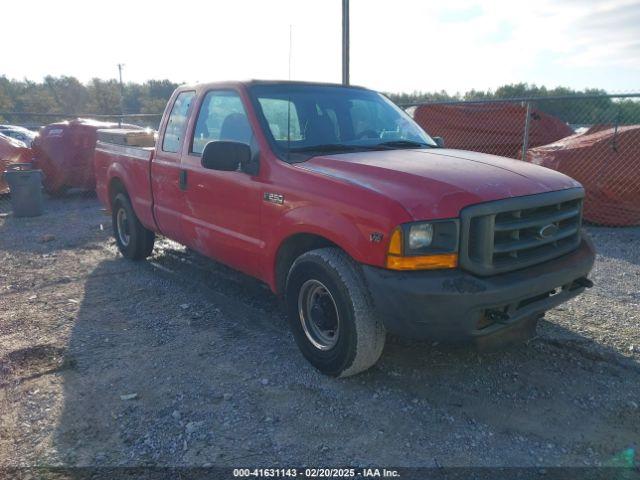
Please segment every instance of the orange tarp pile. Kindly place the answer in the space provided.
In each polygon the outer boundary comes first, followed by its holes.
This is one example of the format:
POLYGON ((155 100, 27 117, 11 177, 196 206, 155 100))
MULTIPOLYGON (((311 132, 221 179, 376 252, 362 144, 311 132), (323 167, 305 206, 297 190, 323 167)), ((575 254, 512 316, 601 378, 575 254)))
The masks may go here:
POLYGON ((0 194, 5 194, 9 192, 9 188, 4 178, 3 173, 11 163, 27 163, 31 162, 32 153, 30 148, 26 147, 24 143, 4 135, 0 134, 0 194))
MULTIPOLYGON (((97 130, 102 129, 116 129, 121 127, 116 123, 95 121, 96 120, 78 118, 74 120, 49 124, 41 128, 37 140, 33 142, 34 160, 34 165, 43 171, 44 175, 43 185, 47 193, 57 195, 72 187, 88 190, 94 190, 96 181, 94 170, 93 159, 97 138, 97 130)), ((123 128, 141 128, 134 125, 124 124, 123 128)))
POLYGON ((584 209, 584 218, 588 221, 601 225, 620 226, 640 225, 640 124, 615 128, 604 128, 597 126, 582 134, 574 135, 551 144, 531 149, 527 152, 527 160, 533 163, 557 170, 570 176, 582 183, 587 192, 584 209))
MULTIPOLYGON (((497 103, 493 104, 469 104, 461 105, 439 104, 427 104, 416 107, 413 114, 414 119, 429 135, 443 137, 447 148, 452 148, 468 150, 520 159, 521 155, 526 112, 526 107, 516 103, 497 103)), ((536 109, 531 109, 530 116, 529 147, 544 145, 558 140, 574 133, 570 127, 559 119, 536 109)))

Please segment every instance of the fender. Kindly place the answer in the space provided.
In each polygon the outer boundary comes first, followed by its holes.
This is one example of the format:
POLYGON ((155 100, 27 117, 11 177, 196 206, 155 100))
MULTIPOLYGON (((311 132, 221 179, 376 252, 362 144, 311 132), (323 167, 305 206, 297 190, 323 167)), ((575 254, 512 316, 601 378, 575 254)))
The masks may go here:
POLYGON ((309 205, 291 209, 279 217, 277 223, 270 228, 270 238, 266 243, 264 273, 264 279, 275 292, 276 285, 276 262, 279 249, 287 239, 296 234, 310 234, 322 237, 333 243, 342 249, 359 263, 383 266, 386 258, 386 242, 372 243, 371 234, 375 232, 387 233, 390 227, 386 225, 376 225, 369 219, 366 223, 358 222, 346 215, 322 206, 313 206, 309 205))
MULTIPOLYGON (((127 168, 120 162, 112 162, 108 168, 106 178, 108 178, 108 187, 114 179, 118 179, 124 186, 131 201, 134 212, 144 227, 157 232, 158 230, 152 212, 152 200, 147 177, 139 178, 135 169, 127 168)), ((109 208, 111 208, 110 197, 108 200, 109 208)))

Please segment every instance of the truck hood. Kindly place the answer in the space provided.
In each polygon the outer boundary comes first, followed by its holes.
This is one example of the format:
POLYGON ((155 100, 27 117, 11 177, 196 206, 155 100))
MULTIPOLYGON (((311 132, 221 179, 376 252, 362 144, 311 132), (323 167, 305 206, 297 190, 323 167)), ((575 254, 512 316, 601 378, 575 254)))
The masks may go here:
POLYGON ((458 217, 461 209, 472 204, 512 197, 529 195, 571 188, 580 187, 579 183, 564 174, 522 161, 468 151, 448 149, 426 149, 422 150, 397 150, 373 151, 321 156, 314 157, 303 163, 295 164, 299 168, 325 175, 374 191, 401 204, 415 220, 458 217))

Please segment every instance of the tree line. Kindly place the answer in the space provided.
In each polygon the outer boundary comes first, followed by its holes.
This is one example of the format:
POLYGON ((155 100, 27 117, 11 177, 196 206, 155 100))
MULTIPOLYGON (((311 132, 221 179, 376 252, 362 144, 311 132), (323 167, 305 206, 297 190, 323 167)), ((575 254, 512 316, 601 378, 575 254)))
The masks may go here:
MULTIPOLYGON (((0 76, 0 122, 34 125, 43 124, 81 115, 161 114, 169 97, 178 84, 169 80, 150 80, 143 83, 129 82, 121 86, 117 80, 104 80, 96 78, 85 84, 74 77, 67 76, 57 77, 47 76, 40 82, 25 80, 15 80, 0 76), (49 116, 40 116, 34 114, 49 114, 49 116)), ((134 119, 132 123, 141 123, 153 126, 157 125, 159 117, 134 119)))
MULTIPOLYGON (((161 114, 169 97, 178 84, 169 80, 150 80, 143 83, 128 82, 121 86, 118 81, 95 78, 85 84, 71 76, 46 76, 41 82, 9 79, 5 76, 0 76, 0 122, 33 125, 38 125, 79 115, 161 114), (50 114, 47 117, 34 114, 50 114)), ((526 97, 537 97, 534 107, 558 117, 564 121, 572 124, 617 123, 623 124, 640 123, 640 99, 578 98, 582 96, 605 95, 606 91, 599 89, 576 90, 564 87, 550 89, 540 86, 519 83, 501 86, 494 90, 470 90, 464 93, 449 93, 443 90, 438 92, 386 93, 390 99, 400 105, 436 101, 456 101, 526 97), (573 99, 552 99, 559 96, 577 97, 573 99)), ((159 120, 159 116, 127 120, 127 122, 156 126, 159 120)))

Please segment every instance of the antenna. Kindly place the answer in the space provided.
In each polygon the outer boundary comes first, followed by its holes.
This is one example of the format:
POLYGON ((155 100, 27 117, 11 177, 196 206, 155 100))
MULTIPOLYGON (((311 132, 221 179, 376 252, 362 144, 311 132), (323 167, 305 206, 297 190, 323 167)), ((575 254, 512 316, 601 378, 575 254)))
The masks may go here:
MULTIPOLYGON (((287 161, 291 160, 290 159, 290 146, 291 140, 290 136, 291 118, 291 100, 289 94, 287 105, 287 161)), ((292 26, 290 23, 289 28, 289 64, 288 79, 291 80, 292 54, 292 26)))
POLYGON ((292 62, 292 27, 293 27, 290 23, 289 28, 289 47, 288 68, 288 80, 291 80, 292 62))

